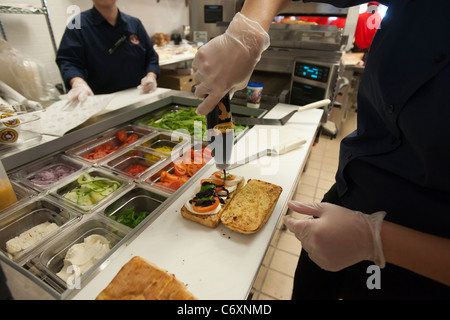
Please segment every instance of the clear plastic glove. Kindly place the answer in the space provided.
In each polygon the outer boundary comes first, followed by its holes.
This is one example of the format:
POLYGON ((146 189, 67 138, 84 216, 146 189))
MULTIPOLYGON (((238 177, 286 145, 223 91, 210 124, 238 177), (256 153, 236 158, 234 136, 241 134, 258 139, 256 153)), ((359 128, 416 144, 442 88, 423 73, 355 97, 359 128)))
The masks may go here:
POLYGON ((91 89, 87 83, 82 79, 81 78, 77 78, 73 81, 71 90, 69 91, 67 95, 68 99, 74 102, 84 102, 87 98, 88 96, 92 96, 94 95, 91 89))
POLYGON ((284 217, 284 222, 289 230, 294 233, 301 242, 302 246, 308 254, 312 261, 322 268, 329 271, 337 271, 362 261, 367 260, 372 261, 383 269, 385 263, 380 234, 382 222, 386 213, 382 211, 368 215, 329 203, 302 203, 294 201, 289 201, 288 206, 291 210, 310 216, 302 221, 289 216, 284 217), (313 216, 318 218, 313 220, 313 216))
POLYGON ((141 89, 141 93, 149 93, 155 91, 157 87, 157 82, 155 77, 151 75, 148 75, 141 79, 141 84, 137 87, 140 91, 141 89))
POLYGON ((214 38, 199 49, 195 57, 192 65, 194 72, 194 80, 197 85, 195 92, 196 96, 200 98, 206 97, 202 103, 197 107, 197 114, 204 115, 210 113, 220 100, 224 96, 229 93, 231 98, 235 91, 245 88, 252 73, 264 50, 266 50, 270 43, 270 38, 266 31, 256 22, 247 18, 240 13, 237 13, 231 22, 225 33, 214 38))

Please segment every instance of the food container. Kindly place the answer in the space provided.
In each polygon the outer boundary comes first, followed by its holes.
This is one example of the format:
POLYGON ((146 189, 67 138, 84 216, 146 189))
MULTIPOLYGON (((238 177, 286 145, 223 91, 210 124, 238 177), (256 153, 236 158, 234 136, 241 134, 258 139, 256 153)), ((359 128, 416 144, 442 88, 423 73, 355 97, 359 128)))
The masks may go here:
POLYGON ((42 273, 36 275, 39 277, 60 293, 66 289, 79 289, 83 279, 91 273, 107 259, 114 250, 114 248, 126 235, 131 230, 124 226, 99 215, 95 215, 89 219, 74 226, 65 232, 56 237, 33 259, 32 264, 42 273), (62 279, 57 275, 63 267, 65 258, 68 250, 75 244, 83 243, 85 238, 93 235, 99 235, 105 237, 109 242, 110 246, 110 250, 87 270, 81 276, 77 276, 74 269, 74 275, 67 280, 67 282, 62 279))
POLYGON ((114 171, 123 175, 130 177, 134 179, 138 179, 143 175, 153 168, 158 164, 165 160, 168 156, 167 154, 159 153, 143 148, 133 148, 125 151, 113 158, 108 161, 109 162, 102 163, 102 166, 106 168, 114 171))
POLYGON ((139 145, 142 147, 148 148, 153 151, 168 156, 178 156, 186 148, 190 148, 190 142, 191 138, 189 135, 181 134, 177 132, 173 131, 165 131, 157 134, 148 138, 144 138, 142 143, 139 145))
POLYGON ((200 163, 196 163, 181 156, 175 160, 169 159, 156 168, 141 178, 141 182, 149 185, 165 192, 172 193, 176 191, 194 175, 204 167, 204 164, 200 163))
POLYGON ((132 228, 136 227, 141 222, 145 219, 151 219, 157 212, 156 210, 168 197, 140 187, 136 187, 125 194, 111 204, 102 211, 103 214, 113 220, 132 228))
POLYGON ((74 157, 90 164, 94 164, 104 160, 110 157, 123 148, 136 144, 143 137, 155 132, 154 130, 131 125, 121 127, 111 130, 94 139, 84 143, 67 151, 67 155, 74 157), (120 135, 125 132, 126 134, 126 138, 120 135))
POLYGON ((58 154, 46 158, 27 166, 12 174, 12 178, 24 185, 30 187, 39 192, 44 192, 52 188, 69 180, 75 176, 80 174, 80 172, 86 168, 86 165, 63 154, 58 154))
POLYGON ((35 200, 36 201, 29 202, 19 207, 15 208, 1 218, 0 223, 0 251, 12 260, 17 261, 29 254, 35 250, 53 236, 72 223, 81 217, 78 213, 62 206, 48 197, 42 197, 35 200), (7 249, 7 242, 32 228, 46 222, 54 223, 59 227, 40 240, 17 252, 9 252, 7 249))
POLYGON ((137 120, 135 123, 141 126, 145 126, 159 130, 173 131, 177 130, 177 132, 189 135, 200 141, 208 139, 205 134, 206 130, 206 121, 204 116, 200 116, 196 114, 196 107, 191 106, 173 105, 169 105, 165 107, 154 111, 137 120))
POLYGON ((67 205, 83 213, 93 210, 106 203, 131 186, 131 180, 120 177, 116 174, 108 172, 104 170, 95 168, 91 168, 80 173, 78 177, 70 182, 51 191, 50 194, 66 204, 67 205))

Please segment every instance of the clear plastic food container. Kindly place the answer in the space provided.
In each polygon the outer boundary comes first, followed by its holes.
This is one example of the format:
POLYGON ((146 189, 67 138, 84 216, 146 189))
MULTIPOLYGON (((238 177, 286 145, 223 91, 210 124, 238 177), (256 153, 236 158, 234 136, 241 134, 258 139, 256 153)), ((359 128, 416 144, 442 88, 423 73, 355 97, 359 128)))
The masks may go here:
POLYGON ((134 145, 143 137, 155 132, 154 130, 131 125, 127 125, 120 128, 110 130, 90 141, 68 150, 65 152, 70 156, 77 158, 90 164, 94 164, 104 160, 112 156, 117 151, 129 146, 134 145))
POLYGON ((32 188, 37 191, 44 192, 80 174, 80 172, 86 168, 86 165, 63 154, 57 154, 38 161, 27 166, 12 174, 12 178, 24 185, 32 188))
POLYGON ((150 219, 156 214, 156 210, 167 198, 167 196, 145 189, 141 187, 136 187, 125 194, 104 209, 101 213, 113 220, 123 224, 131 228, 135 227, 145 219, 150 219))
POLYGON ((0 219, 0 251, 14 261, 18 261, 40 246, 53 236, 58 233, 65 227, 76 221, 81 217, 81 215, 60 205, 48 197, 41 197, 14 209, 0 219), (47 229, 45 233, 41 230, 31 229, 45 223, 53 223, 57 225, 47 229), (22 234, 19 241, 18 238, 22 234), (13 241, 9 241, 15 238, 13 241))
POLYGON ((91 168, 81 173, 76 179, 51 191, 50 194, 71 207, 83 213, 94 210, 112 199, 131 186, 131 180, 113 173, 101 169, 91 168))
POLYGON ((114 171, 126 176, 130 177, 134 179, 139 179, 143 175, 160 163, 166 159, 168 155, 160 153, 143 148, 133 148, 125 151, 115 157, 111 159, 107 162, 103 162, 102 166, 106 168, 114 171))

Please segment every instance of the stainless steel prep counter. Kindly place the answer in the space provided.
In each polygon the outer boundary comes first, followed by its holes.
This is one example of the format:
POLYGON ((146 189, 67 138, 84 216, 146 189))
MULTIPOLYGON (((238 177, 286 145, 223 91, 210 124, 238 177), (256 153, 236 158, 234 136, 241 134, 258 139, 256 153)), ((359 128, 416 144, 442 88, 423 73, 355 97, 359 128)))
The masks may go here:
MULTIPOLYGON (((246 132, 235 144, 234 157, 237 161, 256 151, 264 150, 274 143, 283 142, 294 134, 302 136, 306 141, 303 146, 280 156, 264 157, 232 170, 234 174, 242 175, 247 179, 258 179, 280 185, 283 190, 275 209, 264 227, 254 235, 244 235, 236 233, 220 225, 214 230, 182 218, 180 208, 191 197, 192 187, 198 183, 200 179, 211 174, 216 170, 212 160, 178 190, 168 196, 153 216, 149 217, 137 228, 127 234, 118 242, 118 246, 106 257, 99 262, 83 279, 79 288, 65 290, 61 295, 52 293, 41 281, 4 256, 0 257, 0 261, 5 272, 13 295, 18 298, 28 298, 93 299, 106 287, 122 266, 137 254, 173 274, 181 281, 188 285, 188 289, 199 299, 246 299, 271 240, 282 217, 287 212, 287 201, 293 197, 315 137, 324 110, 311 110, 294 115, 284 127, 264 126, 255 126, 246 132)), ((19 168, 28 162, 61 150, 65 150, 79 142, 115 126, 124 124, 170 103, 190 104, 196 106, 200 101, 191 94, 175 91, 168 91, 149 101, 140 101, 99 116, 89 121, 67 135, 13 155, 4 159, 8 170, 19 168)), ((279 104, 263 117, 278 118, 293 110, 295 106, 284 104, 279 104)))

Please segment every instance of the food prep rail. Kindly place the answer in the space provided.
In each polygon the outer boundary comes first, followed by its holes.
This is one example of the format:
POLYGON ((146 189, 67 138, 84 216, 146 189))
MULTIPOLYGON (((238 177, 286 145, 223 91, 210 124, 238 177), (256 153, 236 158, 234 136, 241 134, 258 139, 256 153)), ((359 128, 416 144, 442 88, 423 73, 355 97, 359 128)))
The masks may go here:
MULTIPOLYGON (((177 134, 175 140, 173 133, 163 129, 139 124, 137 120, 149 115, 157 119, 165 114, 167 110, 175 105, 195 107, 201 102, 197 99, 174 93, 152 103, 136 103, 102 116, 95 122, 89 123, 62 137, 9 156, 2 160, 10 173, 19 202, 0 213, 0 234, 1 244, 0 262, 7 276, 10 289, 17 298, 52 298, 63 299, 77 292, 77 287, 69 288, 57 274, 64 264, 64 258, 71 246, 80 244, 90 235, 93 228, 109 242, 109 251, 82 275, 80 285, 84 285, 120 253, 123 247, 158 218, 172 202, 190 186, 192 178, 176 188, 159 184, 158 177, 162 171, 172 172, 174 160, 193 148, 204 148, 204 141, 196 141, 186 134, 177 134), (7 252, 7 242, 20 234, 29 232, 30 228, 47 221, 55 222, 56 228, 32 245, 14 254, 7 252), (128 218, 122 220, 118 208, 125 210, 135 209, 141 216, 137 226, 128 218), (125 169, 139 160, 139 165, 148 167, 138 174, 131 174, 125 169), (91 154, 106 150, 115 150, 96 159, 88 159, 91 154), (65 197, 75 189, 76 197, 65 197), (172 147, 172 153, 159 147, 172 147), (148 207, 150 212, 143 213, 143 207, 148 207), (118 134, 126 132, 126 136, 121 139, 118 134), (89 193, 82 188, 89 186, 89 193), (135 134, 134 140, 126 140, 135 134), (111 185, 118 186, 111 190, 111 185)), ((265 111, 233 106, 232 111, 242 116, 262 116, 265 111)), ((202 175, 212 164, 203 166, 196 175, 202 175)))

